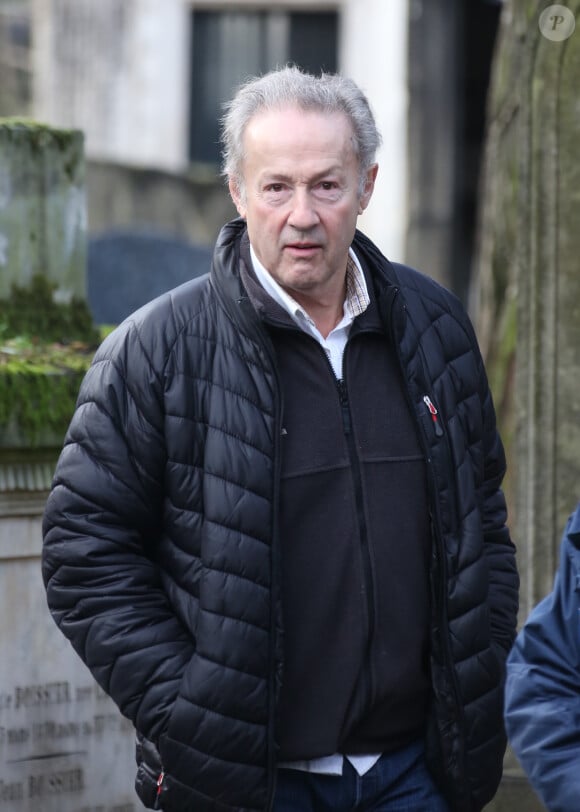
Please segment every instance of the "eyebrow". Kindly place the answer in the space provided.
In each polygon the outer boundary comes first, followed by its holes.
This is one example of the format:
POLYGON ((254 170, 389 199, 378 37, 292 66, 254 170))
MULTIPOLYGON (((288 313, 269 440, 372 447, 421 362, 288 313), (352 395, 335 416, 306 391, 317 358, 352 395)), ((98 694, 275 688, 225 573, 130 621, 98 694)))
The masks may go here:
MULTIPOLYGON (((262 178, 262 182, 268 182, 270 183, 275 182, 294 183, 293 178, 289 175, 282 172, 268 173, 266 172, 262 178)), ((330 175, 334 175, 341 174, 342 171, 339 165, 334 165, 322 171, 317 173, 307 180, 310 183, 314 183, 330 175)))

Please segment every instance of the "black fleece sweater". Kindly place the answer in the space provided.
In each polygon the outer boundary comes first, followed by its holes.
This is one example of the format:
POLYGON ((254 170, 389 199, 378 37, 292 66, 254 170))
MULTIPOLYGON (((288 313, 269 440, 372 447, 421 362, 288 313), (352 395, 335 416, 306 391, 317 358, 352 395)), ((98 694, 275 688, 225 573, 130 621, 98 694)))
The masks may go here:
POLYGON ((423 734, 429 693, 428 665, 429 567, 430 539, 424 462, 415 426, 406 403, 396 357, 380 323, 374 302, 353 324, 344 355, 342 380, 338 383, 323 349, 312 337, 299 330, 286 312, 268 297, 249 272, 243 276, 248 292, 268 327, 275 348, 284 404, 280 516, 282 608, 285 634, 283 679, 278 710, 279 760, 307 759, 342 752, 347 754, 394 751, 423 734))

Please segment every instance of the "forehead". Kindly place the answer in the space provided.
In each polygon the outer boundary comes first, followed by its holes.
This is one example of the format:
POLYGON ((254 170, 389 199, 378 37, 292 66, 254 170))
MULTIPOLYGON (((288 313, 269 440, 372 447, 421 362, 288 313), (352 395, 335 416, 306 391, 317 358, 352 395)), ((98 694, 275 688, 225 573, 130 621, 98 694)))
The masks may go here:
POLYGON ((261 157, 285 156, 289 159, 307 156, 321 156, 325 155, 345 158, 355 153, 355 143, 352 125, 347 115, 340 111, 331 112, 316 110, 306 110, 293 106, 258 112, 248 122, 244 135, 244 145, 246 156, 261 157))

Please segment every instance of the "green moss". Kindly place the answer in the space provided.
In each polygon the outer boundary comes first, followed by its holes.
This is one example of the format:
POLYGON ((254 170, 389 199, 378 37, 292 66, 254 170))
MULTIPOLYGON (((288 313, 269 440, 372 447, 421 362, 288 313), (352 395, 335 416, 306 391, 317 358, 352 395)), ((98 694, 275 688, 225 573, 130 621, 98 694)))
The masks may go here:
POLYGON ((48 438, 53 445, 60 444, 72 415, 81 381, 90 363, 94 349, 81 344, 66 346, 53 345, 24 347, 22 342, 17 340, 0 346, 0 435, 0 445, 7 447, 41 444, 48 438))
POLYGON ((8 339, 20 336, 32 337, 38 343, 57 342, 66 343, 77 340, 94 344, 99 338, 88 307, 85 301, 76 297, 66 303, 55 300, 56 286, 40 274, 33 277, 29 287, 12 286, 10 298, 0 301, 0 339, 8 339))
POLYGON ((28 288, 13 286, 10 297, 0 303, 0 446, 7 448, 29 445, 60 444, 73 412, 79 387, 101 337, 93 322, 86 301, 74 298, 66 304, 55 300, 56 287, 41 275, 34 277, 28 288))
POLYGON ((57 129, 45 123, 29 119, 17 117, 0 118, 0 129, 16 140, 25 134, 28 141, 36 148, 43 148, 50 143, 55 143, 61 150, 69 147, 77 139, 82 139, 82 131, 65 129, 57 129))

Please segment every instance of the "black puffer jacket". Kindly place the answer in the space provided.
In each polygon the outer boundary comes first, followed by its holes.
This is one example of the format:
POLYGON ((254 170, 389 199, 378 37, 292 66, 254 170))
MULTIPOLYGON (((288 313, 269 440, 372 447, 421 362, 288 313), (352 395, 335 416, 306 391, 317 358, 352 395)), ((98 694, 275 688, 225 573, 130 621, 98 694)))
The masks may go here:
MULTIPOLYGON (((211 275, 181 286, 135 313, 103 343, 82 386, 45 512, 43 572, 52 616, 97 679, 139 731, 159 749, 164 776, 158 801, 165 810, 220 812, 269 809, 275 780, 275 706, 283 670, 278 588, 277 504, 281 405, 271 344, 239 281, 239 248, 245 225, 239 219, 225 227, 218 241, 211 275)), ((393 337, 429 464, 433 529, 432 606, 432 659, 433 701, 428 737, 428 760, 456 810, 475 812, 491 798, 499 781, 504 741, 502 718, 503 661, 513 639, 517 604, 517 576, 500 485, 504 472, 504 457, 480 355, 470 323, 456 299, 426 276, 389 262, 358 232, 353 245, 362 262, 373 269, 377 299, 387 332, 393 337), (432 416, 423 398, 427 394, 439 413, 432 416)), ((146 769, 139 779, 150 799, 155 797, 153 770, 148 785, 146 769)))

